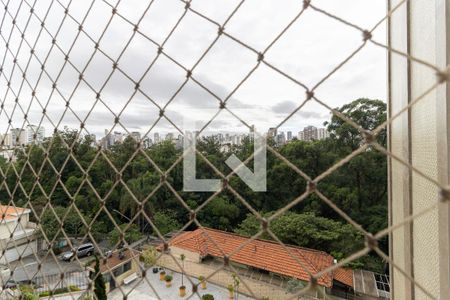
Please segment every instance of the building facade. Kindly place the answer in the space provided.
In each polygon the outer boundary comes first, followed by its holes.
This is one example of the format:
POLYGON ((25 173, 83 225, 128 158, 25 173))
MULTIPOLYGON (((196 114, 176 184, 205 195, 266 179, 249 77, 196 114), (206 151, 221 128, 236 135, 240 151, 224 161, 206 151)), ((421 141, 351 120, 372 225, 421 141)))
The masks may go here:
POLYGON ((28 125, 26 128, 26 144, 30 144, 32 143, 39 144, 43 142, 45 137, 45 128, 41 126, 42 127, 39 127, 35 125, 28 125))
POLYGON ((8 264, 19 259, 19 257, 25 257, 37 252, 37 242, 34 235, 36 228, 36 224, 29 221, 29 217, 31 210, 12 206, 0 205, 0 253, 5 253, 0 256, 0 264, 8 264))

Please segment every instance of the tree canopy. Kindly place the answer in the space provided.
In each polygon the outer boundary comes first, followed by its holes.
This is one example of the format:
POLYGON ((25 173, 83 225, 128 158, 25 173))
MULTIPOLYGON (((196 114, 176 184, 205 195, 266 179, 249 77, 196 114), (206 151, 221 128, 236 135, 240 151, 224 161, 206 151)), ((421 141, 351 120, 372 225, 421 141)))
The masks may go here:
MULTIPOLYGON (((149 220, 164 234, 181 229, 191 219, 190 210, 203 206, 196 216, 198 221, 205 226, 250 235, 258 230, 259 226, 242 199, 263 215, 269 215, 291 203, 306 191, 307 181, 292 169, 290 165, 268 151, 267 158, 267 192, 252 192, 237 175, 230 178, 229 185, 236 193, 227 188, 206 204, 212 193, 183 191, 182 162, 177 160, 183 152, 170 141, 164 141, 136 152, 139 145, 134 139, 128 138, 108 149, 94 148, 91 136, 81 136, 78 131, 66 128, 55 133, 41 145, 29 145, 25 149, 16 151, 17 159, 14 163, 0 159, 0 167, 6 178, 4 184, 0 186, 0 198, 3 204, 9 204, 13 190, 14 205, 32 208, 32 221, 40 220, 40 225, 49 239, 61 236, 58 230, 60 224, 55 215, 64 219, 63 227, 68 236, 81 237, 93 236, 97 240, 107 240, 114 245, 120 240, 120 235, 114 224, 119 224, 122 229, 132 220, 132 225, 125 233, 124 239, 130 243, 147 234, 155 234, 153 227, 149 225, 149 220), (20 185, 17 189, 18 173, 14 170, 21 170, 20 185), (162 178, 159 170, 169 172, 162 178), (33 170, 39 170, 39 179, 33 170)), ((387 167, 385 155, 370 147, 368 149, 334 171, 319 182, 316 188, 363 228, 374 233, 387 226, 387 167)), ((268 141, 278 152, 299 169, 313 178, 321 174, 359 147, 364 140, 361 130, 372 130, 386 121, 386 104, 380 100, 359 99, 335 109, 362 126, 356 129, 337 116, 333 116, 325 125, 330 134, 330 138, 308 142, 295 139, 284 145, 277 145, 272 141, 268 141)), ((270 225, 283 242, 324 250, 338 257, 344 257, 362 247, 362 236, 325 202, 314 193, 293 206, 270 225)), ((224 161, 233 153, 243 161, 251 155, 253 147, 252 139, 244 139, 243 144, 224 149, 215 137, 206 137, 198 142, 198 149, 219 170, 225 174, 232 172, 224 161)), ((197 161, 197 178, 219 178, 212 168, 198 156, 197 161)), ((375 140, 382 146, 386 146, 386 133, 383 129, 375 140)), ((387 240, 380 240, 380 246, 387 252, 387 240)), ((194 229, 194 224, 186 229, 194 229)))

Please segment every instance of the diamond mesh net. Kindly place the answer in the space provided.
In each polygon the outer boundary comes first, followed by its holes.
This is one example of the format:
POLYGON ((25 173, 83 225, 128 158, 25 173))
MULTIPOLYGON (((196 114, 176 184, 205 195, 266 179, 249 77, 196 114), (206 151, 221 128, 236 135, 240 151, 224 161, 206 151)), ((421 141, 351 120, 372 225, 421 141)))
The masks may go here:
MULTIPOLYGON (((321 280, 341 267, 373 251, 395 268, 431 299, 436 298, 380 249, 377 242, 395 230, 436 208, 436 204, 374 234, 368 232, 322 191, 319 184, 338 169, 369 149, 378 151, 403 165, 441 189, 446 190, 436 180, 392 153, 378 142, 377 138, 387 126, 448 79, 447 71, 375 40, 372 33, 408 1, 401 1, 371 28, 365 29, 318 6, 312 1, 305 0, 291 19, 286 19, 278 35, 265 37, 266 43, 261 47, 255 47, 226 29, 234 18, 246 19, 246 15, 239 14, 246 1, 238 1, 222 20, 218 21, 211 17, 192 1, 177 1, 165 16, 151 14, 163 0, 144 1, 135 7, 125 1, 93 0, 84 2, 59 0, 43 1, 2 1, 3 6, 0 30, 1 42, 1 123, 5 125, 2 145, 8 161, 0 166, 2 202, 13 210, 3 212, 2 225, 8 232, 2 255, 8 275, 20 274, 50 296, 58 290, 66 292, 70 298, 97 297, 92 291, 99 273, 94 272, 94 263, 73 255, 70 265, 61 261, 56 246, 65 245, 74 252, 79 244, 91 242, 93 250, 103 263, 101 271, 117 281, 124 281, 109 262, 123 245, 130 249, 120 253, 127 261, 137 266, 139 277, 127 286, 117 285, 116 290, 125 299, 142 285, 148 286, 157 299, 164 299, 139 258, 146 240, 130 245, 126 237, 134 232, 136 224, 142 229, 151 230, 159 240, 156 261, 177 270, 189 273, 195 268, 195 263, 182 261, 170 248, 172 242, 180 233, 193 226, 204 229, 198 217, 207 206, 225 191, 261 223, 260 231, 229 252, 222 250, 223 245, 204 230, 204 238, 220 252, 223 264, 210 263, 214 268, 204 277, 207 282, 228 272, 250 297, 261 300, 261 294, 251 283, 254 275, 229 262, 242 250, 263 235, 270 237, 309 276, 308 285, 290 294, 289 299, 312 297, 331 298, 320 286, 321 280), (172 172, 179 171, 185 153, 180 152, 176 159, 162 166, 161 161, 144 142, 160 122, 170 123, 181 136, 184 130, 169 110, 183 92, 193 86, 209 97, 217 112, 228 111, 245 127, 251 129, 248 121, 234 112, 233 97, 261 68, 266 68, 303 91, 303 100, 273 128, 279 128, 291 119, 306 105, 314 103, 357 130, 363 138, 359 147, 319 174, 308 174, 288 159, 273 145, 266 145, 269 153, 286 164, 293 174, 307 182, 304 192, 268 217, 260 214, 249 199, 231 184, 227 184, 237 174, 228 172, 210 160, 207 152, 196 150, 200 162, 224 183, 218 192, 211 193, 205 202, 193 209, 185 193, 170 179, 172 172), (400 55, 435 72, 437 76, 435 84, 376 128, 368 131, 314 93, 369 45, 400 55), (365 237, 366 242, 362 249, 326 268, 312 272, 303 259, 273 233, 271 223, 312 195, 316 196, 365 237), (351 29, 360 39, 359 45, 314 84, 304 83, 275 62, 269 53, 296 24, 300 24, 306 11, 311 11, 351 29), (254 59, 242 75, 233 77, 233 86, 228 92, 220 91, 208 80, 197 73, 212 50, 225 39, 254 59), (179 226, 171 237, 161 232, 149 207, 151 198, 160 194, 173 198, 171 205, 184 208, 189 221, 179 226), (137 106, 145 115, 146 131, 130 149, 116 157, 110 151, 107 140, 119 129, 132 137, 136 121, 126 113, 135 105, 135 98, 145 99, 144 105, 137 106), (177 33, 201 40, 204 49, 183 59, 165 50, 177 33), (154 95, 147 81, 161 71, 161 60, 172 67, 178 81, 175 89, 166 89, 162 95, 154 95), (95 229, 101 218, 111 221, 117 234, 111 255, 104 251, 103 237, 97 235, 95 229), (99 118, 98 111, 102 111, 106 126, 110 126, 101 142, 92 139, 80 144, 80 138, 93 135, 92 118, 99 118), (209 35, 197 37, 194 32, 183 31, 181 24, 191 17, 199 18, 203 25, 211 28, 209 35), (125 194, 132 211, 131 217, 123 216, 111 202, 119 191, 125 194), (145 182, 131 182, 138 160, 151 172, 145 182), (40 128, 49 123, 54 132, 52 138, 44 140, 40 128), (109 184, 92 180, 100 170, 110 176, 109 184), (81 204, 96 208, 96 213, 88 218, 82 212, 81 204), (66 198, 65 210, 55 206, 54 197, 66 198), (135 56, 128 51, 137 45, 148 50, 135 56), (26 143, 33 146, 22 147, 24 129, 32 132, 26 143), (21 221, 28 212, 35 223, 24 226, 21 221), (68 120, 79 125, 78 130, 72 131, 64 127, 68 120), (10 248, 17 248, 18 258, 13 260, 7 254, 10 248), (167 17, 171 26, 157 26, 160 17, 167 17), (19 216, 19 222, 9 227, 10 216, 19 216), (86 203, 80 200, 87 192, 94 201, 86 203), (41 225, 51 220, 51 233, 41 225), (81 97, 90 99, 81 106, 76 101, 81 97), (99 64, 111 66, 110 70, 99 69, 99 64), (110 11, 106 19, 99 11, 110 11), (110 99, 111 92, 116 93, 118 98, 110 99), (106 46, 113 39, 114 47, 106 46), (69 180, 75 173, 78 180, 69 180), (16 129, 16 135, 6 135, 16 129), (75 229, 66 224, 76 224, 75 229)), ((188 299, 201 297, 200 282, 191 276, 184 276, 188 299)), ((0 298, 18 297, 5 283, 0 298)), ((267 278, 271 284, 283 285, 283 279, 267 278)), ((253 158, 253 153, 242 164, 249 164, 253 158)), ((213 118, 200 131, 206 131, 213 118)), ((264 282, 263 275, 258 274, 260 281, 264 282)))

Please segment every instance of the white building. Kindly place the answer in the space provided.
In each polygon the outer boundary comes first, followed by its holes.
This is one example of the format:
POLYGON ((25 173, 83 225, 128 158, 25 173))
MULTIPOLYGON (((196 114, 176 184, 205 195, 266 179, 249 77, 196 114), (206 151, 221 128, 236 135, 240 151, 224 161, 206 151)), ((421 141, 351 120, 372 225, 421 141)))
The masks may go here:
POLYGON ((286 143, 286 137, 284 133, 285 132, 281 132, 277 134, 276 138, 276 142, 278 145, 282 145, 286 143))
POLYGON ((299 131, 298 134, 298 140, 304 141, 305 140, 304 133, 303 131, 299 131))
POLYGON ((318 138, 318 129, 315 127, 310 125, 310 126, 305 127, 303 131, 304 133, 304 139, 307 141, 317 140, 318 138))
POLYGON ((42 143, 45 137, 45 128, 41 126, 42 127, 39 127, 35 125, 28 125, 26 129, 26 138, 25 136, 26 143, 24 144, 38 143, 42 143))
POLYGON ((145 137, 142 142, 142 144, 145 149, 150 148, 153 144, 153 142, 151 138, 147 137, 145 137))
POLYGON ((122 143, 124 139, 124 134, 120 132, 116 131, 113 134, 114 140, 114 144, 118 143, 122 143))
POLYGON ((171 141, 174 140, 174 134, 172 133, 167 133, 165 137, 166 142, 167 141, 171 141))
POLYGON ((16 157, 15 150, 13 149, 0 149, 0 157, 2 157, 7 161, 15 162, 17 159, 17 155, 16 157))
POLYGON ((318 140, 322 140, 328 138, 330 135, 328 130, 324 128, 319 128, 317 132, 317 138, 318 140))
POLYGON ((27 144, 26 132, 24 129, 18 128, 14 128, 10 130, 11 136, 11 142, 10 147, 11 147, 19 146, 27 144))
POLYGON ((141 140, 141 136, 140 132, 134 131, 133 132, 132 131, 130 135, 135 141, 140 142, 141 140))
POLYGON ((35 240, 34 233, 36 229, 36 224, 28 221, 31 210, 12 206, 0 205, 0 252, 5 254, 0 256, 0 264, 7 264, 19 259, 19 257, 25 257, 37 252, 37 241, 35 240))
POLYGON ((157 144, 160 142, 160 136, 158 132, 157 132, 155 133, 154 134, 154 143, 157 144))
POLYGON ((0 145, 3 149, 4 148, 8 149, 12 147, 11 134, 9 133, 7 133, 3 135, 0 135, 0 145))

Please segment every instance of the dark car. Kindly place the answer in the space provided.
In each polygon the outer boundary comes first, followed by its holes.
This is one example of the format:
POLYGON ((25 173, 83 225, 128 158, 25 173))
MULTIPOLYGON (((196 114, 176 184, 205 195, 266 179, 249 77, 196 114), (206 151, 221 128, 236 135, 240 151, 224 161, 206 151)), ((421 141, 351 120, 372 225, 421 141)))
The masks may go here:
POLYGON ((74 254, 79 258, 87 256, 91 256, 94 252, 94 248, 93 244, 89 243, 88 243, 81 245, 74 250, 76 251, 68 251, 61 254, 60 258, 64 261, 70 261, 74 258, 74 254))

